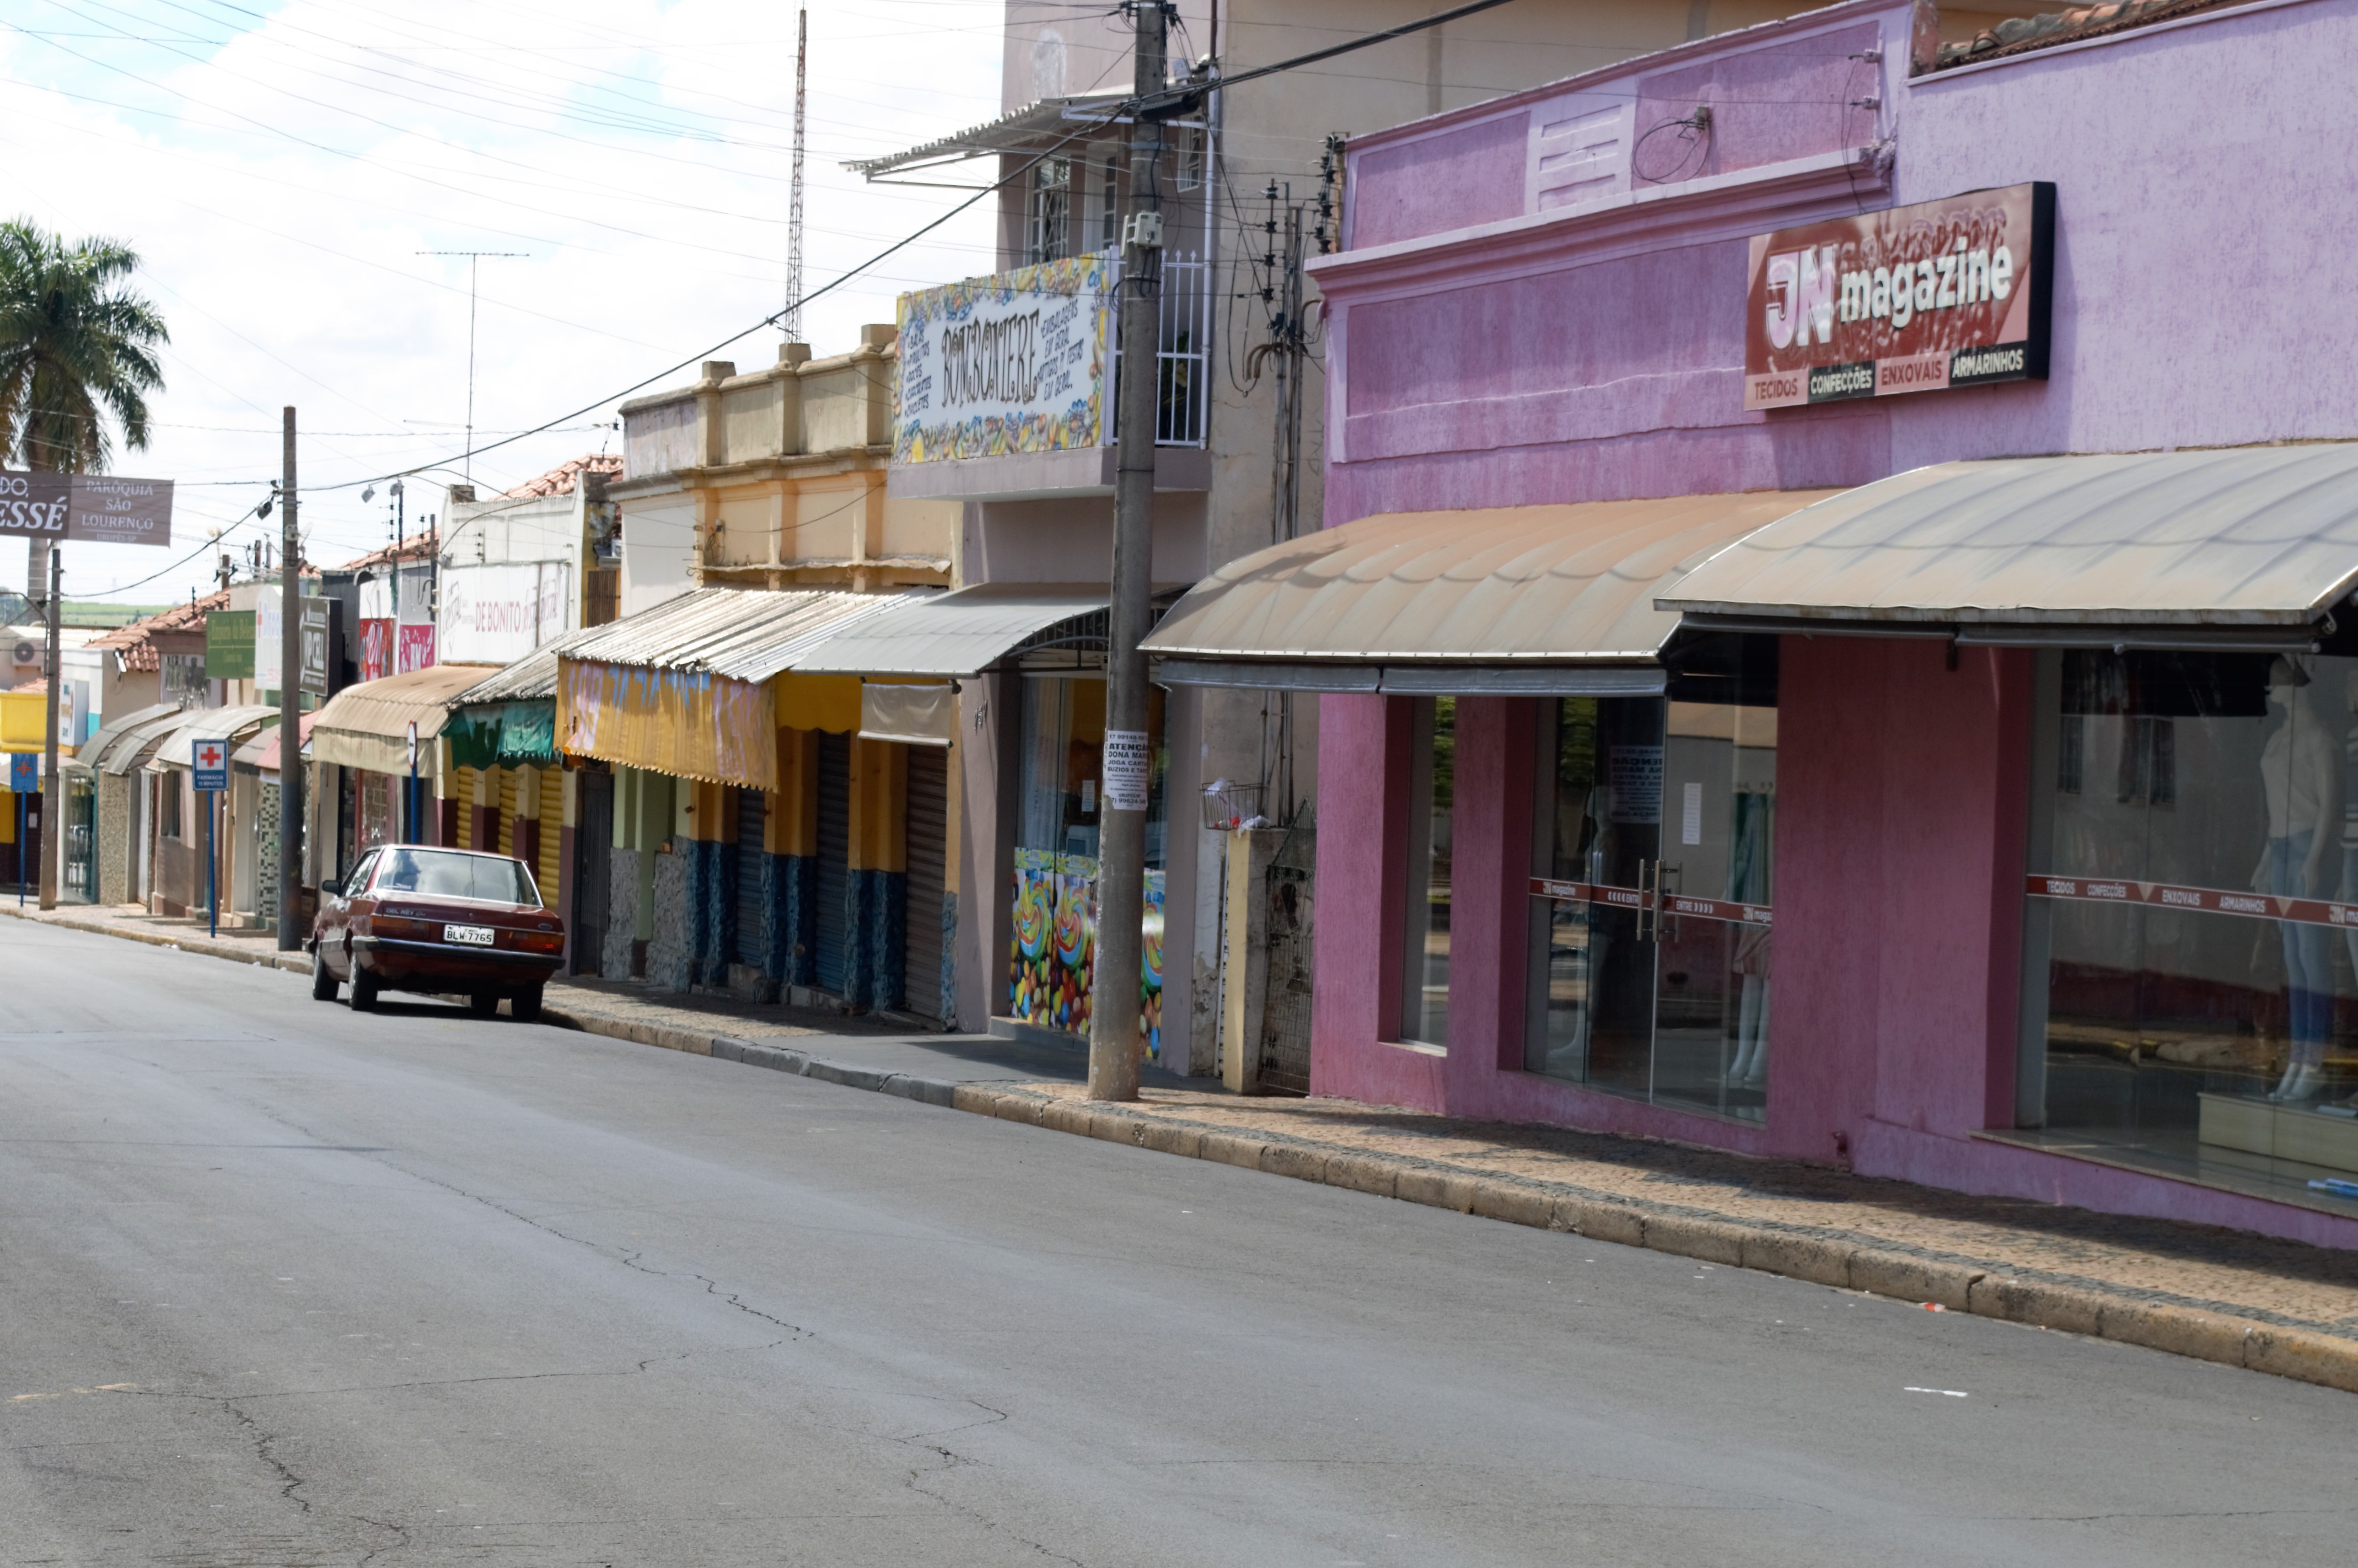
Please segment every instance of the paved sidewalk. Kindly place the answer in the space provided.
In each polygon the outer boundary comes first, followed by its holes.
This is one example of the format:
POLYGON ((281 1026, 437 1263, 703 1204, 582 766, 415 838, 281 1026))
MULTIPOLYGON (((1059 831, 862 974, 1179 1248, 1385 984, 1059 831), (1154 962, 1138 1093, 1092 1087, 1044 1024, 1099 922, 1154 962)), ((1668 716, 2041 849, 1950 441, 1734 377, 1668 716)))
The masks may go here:
MULTIPOLYGON (((1971 1195, 1676 1144, 1522 1125, 1476 1123, 1336 1099, 1240 1098, 1197 1081, 1150 1071, 1140 1103, 1095 1106, 1082 1098, 1083 1050, 987 1036, 914 1034, 892 1023, 712 996, 654 993, 643 985, 581 980, 550 986, 544 1017, 560 1026, 793 1073, 1008 1119, 1653 1249, 2212 1359, 2358 1391, 2358 1255, 2215 1227, 1971 1195)), ((42 921, 308 972, 310 963, 258 935, 205 939, 202 928, 126 912, 59 909, 42 921)))

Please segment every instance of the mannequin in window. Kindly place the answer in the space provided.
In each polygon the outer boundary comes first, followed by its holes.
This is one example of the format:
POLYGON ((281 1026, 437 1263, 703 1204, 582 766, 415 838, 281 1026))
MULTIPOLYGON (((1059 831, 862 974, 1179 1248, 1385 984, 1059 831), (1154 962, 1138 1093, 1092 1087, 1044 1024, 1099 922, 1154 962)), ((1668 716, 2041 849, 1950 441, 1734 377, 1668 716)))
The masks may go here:
MULTIPOLYGON (((2264 746, 2260 762, 2268 821, 2267 843, 2251 881, 2254 891, 2278 897, 2323 898, 2326 850, 2331 837, 2327 814, 2343 802, 2340 747, 2304 694, 2309 677, 2294 661, 2279 657, 2270 666, 2267 701, 2271 709, 2284 718, 2264 746)), ((2268 1098, 2288 1102, 2313 1098, 2321 1087, 2322 1063, 2331 1033, 2333 993, 2330 927, 2300 922, 2278 922, 2287 974, 2289 1052, 2285 1072, 2268 1098)))

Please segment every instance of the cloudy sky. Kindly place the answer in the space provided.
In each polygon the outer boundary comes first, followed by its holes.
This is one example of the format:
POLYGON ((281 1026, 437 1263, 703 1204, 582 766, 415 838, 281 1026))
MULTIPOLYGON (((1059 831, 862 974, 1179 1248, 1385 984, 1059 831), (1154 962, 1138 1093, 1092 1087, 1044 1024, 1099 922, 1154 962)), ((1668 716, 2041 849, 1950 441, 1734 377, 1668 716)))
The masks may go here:
MULTIPOLYGON (((278 469, 280 407, 297 406, 308 555, 337 563, 390 540, 388 500, 333 487, 415 465, 433 469, 408 485, 409 516, 441 510, 439 481, 457 478, 468 405, 469 262, 426 252, 519 252, 481 261, 474 405, 479 447, 592 403, 610 406, 474 459, 478 487, 508 487, 570 457, 615 447, 611 402, 622 390, 755 325, 783 304, 794 77, 795 7, 730 0, 411 0, 387 6, 342 0, 13 0, 0 19, 0 207, 68 235, 119 238, 144 258, 139 282, 173 332, 152 447, 117 456, 116 471, 179 482, 172 549, 75 546, 66 555, 69 597, 169 601, 211 580, 210 528, 237 555, 267 527, 249 518, 278 469)), ((964 199, 957 191, 867 187, 838 164, 927 140, 996 115, 1002 9, 998 0, 824 0, 811 8, 806 283, 831 280, 964 199)), ((897 292, 990 269, 985 202, 807 308, 805 336, 823 354, 848 347, 859 323, 892 320, 897 292)), ((719 354, 750 368, 773 357, 777 330, 763 328, 719 354)), ((24 557, 0 551, 0 587, 22 584, 24 557)))

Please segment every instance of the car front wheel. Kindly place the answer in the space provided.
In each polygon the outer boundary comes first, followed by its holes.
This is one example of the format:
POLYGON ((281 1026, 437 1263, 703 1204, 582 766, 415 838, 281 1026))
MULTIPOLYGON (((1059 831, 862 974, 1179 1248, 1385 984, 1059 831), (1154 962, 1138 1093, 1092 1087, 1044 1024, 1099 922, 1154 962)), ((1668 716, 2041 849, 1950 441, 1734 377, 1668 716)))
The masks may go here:
POLYGON ((329 968, 323 955, 314 950, 313 958, 311 994, 314 1000, 331 1002, 337 999, 339 983, 329 968))

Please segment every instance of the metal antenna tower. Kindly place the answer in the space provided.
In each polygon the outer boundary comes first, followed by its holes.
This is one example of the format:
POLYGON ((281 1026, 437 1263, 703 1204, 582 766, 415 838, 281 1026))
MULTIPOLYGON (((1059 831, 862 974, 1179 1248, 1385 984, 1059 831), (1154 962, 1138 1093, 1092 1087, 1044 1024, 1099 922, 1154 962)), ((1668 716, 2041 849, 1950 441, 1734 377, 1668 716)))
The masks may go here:
POLYGON ((783 327, 786 341, 802 342, 802 319, 806 107, 807 8, 797 7, 797 44, 787 265, 783 327))
POLYGON ((416 254, 445 257, 464 257, 470 260, 470 326, 465 456, 462 470, 464 481, 471 485, 471 465, 476 355, 477 278, 480 259, 486 257, 525 259, 529 254, 481 251, 420 251, 416 254))

